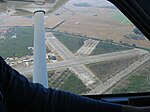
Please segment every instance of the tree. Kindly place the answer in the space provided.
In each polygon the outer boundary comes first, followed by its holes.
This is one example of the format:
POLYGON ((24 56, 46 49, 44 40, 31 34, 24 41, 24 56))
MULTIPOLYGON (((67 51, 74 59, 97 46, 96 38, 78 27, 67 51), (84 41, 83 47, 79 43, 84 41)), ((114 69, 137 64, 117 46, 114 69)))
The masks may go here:
POLYGON ((132 44, 134 48, 135 46, 136 48, 136 44, 132 44))
POLYGON ((138 28, 134 28, 133 31, 135 34, 142 34, 142 33, 138 28))

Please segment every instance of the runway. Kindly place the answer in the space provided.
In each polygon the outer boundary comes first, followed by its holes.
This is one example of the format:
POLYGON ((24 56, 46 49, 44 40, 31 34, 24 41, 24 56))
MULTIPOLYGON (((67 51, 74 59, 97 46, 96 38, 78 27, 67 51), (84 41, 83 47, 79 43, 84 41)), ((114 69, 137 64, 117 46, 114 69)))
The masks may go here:
MULTIPOLYGON (((87 87, 91 88, 92 86, 92 89, 95 83, 95 87, 97 87, 96 86, 95 82, 96 84, 97 80, 99 82, 101 81, 84 65, 86 64, 98 62, 114 60, 119 59, 124 57, 126 58, 128 57, 144 55, 148 53, 147 51, 139 49, 135 49, 123 51, 110 53, 97 55, 91 56, 84 55, 80 55, 76 56, 68 49, 55 37, 50 33, 49 32, 47 39, 47 43, 48 45, 53 47, 53 49, 65 60, 52 63, 48 63, 47 66, 47 71, 60 69, 64 68, 68 68, 74 72, 82 81, 87 87)), ((15 68, 22 74, 27 75, 32 73, 33 71, 33 67, 31 66, 27 67, 19 68, 15 68)), ((89 46, 92 46, 88 48, 91 52, 91 48, 97 44, 99 43, 96 41, 90 41, 86 44, 89 46), (91 44, 89 44, 89 42, 91 42, 91 44)), ((87 54, 89 55, 89 51, 86 51, 82 49, 78 50, 82 52, 79 53, 87 54)))

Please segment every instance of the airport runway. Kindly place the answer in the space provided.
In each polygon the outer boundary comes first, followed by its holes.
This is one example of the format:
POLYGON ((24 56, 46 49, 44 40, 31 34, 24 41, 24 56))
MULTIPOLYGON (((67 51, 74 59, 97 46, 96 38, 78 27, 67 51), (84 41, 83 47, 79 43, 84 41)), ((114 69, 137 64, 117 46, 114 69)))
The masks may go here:
MULTIPOLYGON (((146 51, 137 49, 131 50, 118 52, 105 54, 93 56, 81 56, 75 57, 73 53, 62 44, 57 38, 52 35, 52 33, 49 33, 47 39, 48 43, 55 48, 55 51, 65 60, 62 62, 49 65, 48 63, 48 70, 64 68, 68 68, 78 75, 78 76, 86 86, 91 87, 88 85, 92 85, 93 88, 93 84, 97 82, 97 79, 100 82, 98 78, 83 64, 87 64, 96 62, 112 60, 120 58, 129 56, 129 57, 138 55, 145 54, 145 52, 146 51)), ((85 41, 84 45, 79 49, 79 53, 83 54, 84 55, 89 55, 90 53, 89 51, 93 52, 92 51, 96 46, 99 42, 99 41, 92 40, 88 39, 89 40, 85 41)))
MULTIPOLYGON (((83 64, 96 63, 94 62, 108 61, 117 59, 125 57, 130 57, 134 56, 147 54, 148 52, 144 50, 139 49, 135 49, 123 51, 110 53, 97 55, 91 56, 74 56, 74 54, 69 50, 60 42, 59 43, 58 39, 51 34, 50 34, 48 38, 47 39, 47 44, 48 44, 54 48, 55 50, 64 60, 62 61, 52 63, 48 63, 47 65, 47 69, 50 70, 54 70, 64 68, 68 68, 78 75, 78 76, 83 82, 86 86, 90 88, 90 84, 91 85, 93 89, 93 84, 98 81, 100 82, 100 81, 87 67, 83 64)), ((31 65, 30 67, 16 68, 21 74, 27 75, 32 73, 33 69, 33 68, 31 65)))
POLYGON ((105 92, 115 84, 131 73, 138 68, 143 65, 146 61, 150 60, 150 54, 148 54, 142 57, 132 64, 125 69, 120 72, 114 76, 110 78, 106 81, 105 82, 100 84, 95 88, 93 89, 88 93, 86 94, 103 94, 105 92))
MULTIPOLYGON (((86 66, 82 65, 79 65, 77 66, 68 67, 70 66, 67 67, 72 70, 72 71, 78 75, 78 76, 86 86, 93 85, 91 84, 96 82, 96 77, 86 66)), ((74 58, 74 54, 60 42, 57 38, 52 35, 52 33, 49 33, 49 36, 47 38, 48 43, 55 48, 55 51, 65 60, 69 60, 67 59, 73 60, 74 58)))
POLYGON ((85 41, 84 40, 84 44, 75 54, 76 56, 81 55, 90 55, 97 45, 98 45, 99 41, 90 39, 89 39, 85 41))
MULTIPOLYGON (((82 56, 70 58, 70 59, 57 62, 52 63, 48 63, 47 65, 47 69, 49 70, 53 70, 61 68, 66 68, 79 65, 83 64, 96 63, 94 62, 108 61, 118 59, 124 57, 129 57, 134 56, 147 54, 145 53, 148 53, 143 50, 133 49, 134 50, 129 50, 118 52, 104 54, 92 56, 86 56, 84 57, 82 56)), ((23 74, 32 73, 33 68, 31 65, 30 67, 16 68, 18 70, 23 74)))
POLYGON ((55 50, 64 60, 69 59, 69 58, 74 57, 74 56, 71 51, 66 48, 58 39, 51 34, 50 34, 48 38, 47 36, 47 40, 50 45, 54 47, 52 48, 55 48, 55 50))

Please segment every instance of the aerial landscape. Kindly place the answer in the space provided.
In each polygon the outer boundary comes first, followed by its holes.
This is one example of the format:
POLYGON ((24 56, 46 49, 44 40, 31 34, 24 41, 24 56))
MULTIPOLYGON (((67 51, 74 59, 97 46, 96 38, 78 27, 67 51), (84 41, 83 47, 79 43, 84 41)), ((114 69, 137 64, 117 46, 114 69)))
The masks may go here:
MULTIPOLYGON (((45 29, 46 37, 45 41, 47 50, 46 51, 47 68, 48 76, 48 86, 52 88, 60 89, 73 92, 79 94, 108 94, 125 93, 127 92, 132 93, 137 92, 150 91, 150 41, 133 25, 131 21, 124 16, 115 6, 107 1, 103 0, 82 0, 78 1, 74 0, 70 0, 67 4, 55 12, 51 14, 45 15, 45 29)), ((33 66, 34 34, 34 17, 30 16, 10 16, 0 12, 0 56, 2 56, 8 64, 32 81, 33 70, 33 66)))

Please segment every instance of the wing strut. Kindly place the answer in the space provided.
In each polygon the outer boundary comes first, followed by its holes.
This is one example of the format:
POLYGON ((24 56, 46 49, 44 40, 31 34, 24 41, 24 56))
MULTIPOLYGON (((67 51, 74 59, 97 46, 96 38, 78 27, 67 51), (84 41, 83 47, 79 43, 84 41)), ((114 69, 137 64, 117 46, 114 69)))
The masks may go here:
POLYGON ((46 56, 46 45, 45 40, 46 38, 45 33, 44 18, 44 14, 45 12, 41 10, 37 11, 36 10, 35 15, 34 32, 34 59, 33 74, 33 82, 36 83, 41 83, 44 87, 48 88, 48 80, 47 71, 46 56))

